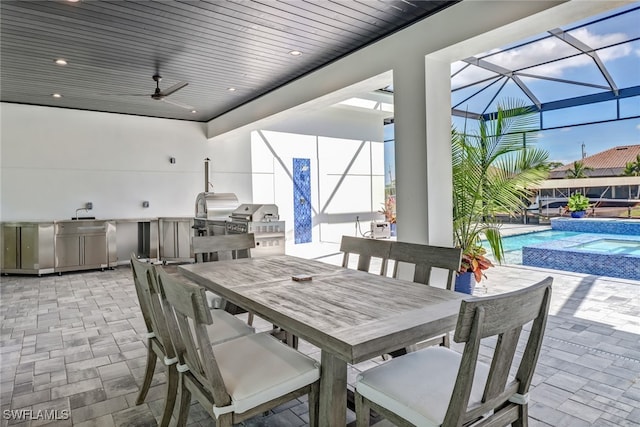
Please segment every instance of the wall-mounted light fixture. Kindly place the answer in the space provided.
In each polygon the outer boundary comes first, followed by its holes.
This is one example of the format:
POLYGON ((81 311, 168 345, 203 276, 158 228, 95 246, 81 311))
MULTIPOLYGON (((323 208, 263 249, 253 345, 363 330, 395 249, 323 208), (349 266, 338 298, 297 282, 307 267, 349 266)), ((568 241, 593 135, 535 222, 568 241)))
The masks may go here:
POLYGON ((171 164, 175 164, 176 162, 176 161, 175 157, 170 157, 169 160, 171 164))
POLYGON ((142 203, 142 207, 144 208, 148 208, 149 206, 149 201, 143 201, 142 203))
POLYGON ((93 208, 93 204, 92 202, 88 202, 85 204, 85 208, 88 210, 92 210, 93 208))

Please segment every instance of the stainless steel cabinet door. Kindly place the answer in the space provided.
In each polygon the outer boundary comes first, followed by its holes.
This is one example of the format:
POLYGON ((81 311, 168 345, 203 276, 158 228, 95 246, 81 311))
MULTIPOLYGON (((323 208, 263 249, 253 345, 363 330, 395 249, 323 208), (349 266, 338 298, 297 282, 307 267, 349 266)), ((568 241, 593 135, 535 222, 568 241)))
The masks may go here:
POLYGON ((64 236, 57 235, 56 239, 55 256, 55 267, 75 267, 80 265, 80 236, 76 235, 64 236))
POLYGON ((2 226, 2 235, 1 237, 3 254, 2 259, 2 270, 16 269, 19 268, 19 228, 12 226, 2 226))
POLYGON ((85 235, 83 238, 84 249, 83 254, 84 254, 83 265, 90 266, 106 266, 108 262, 106 235, 85 235))
POLYGON ((172 258, 177 258, 176 239, 176 226, 174 221, 161 221, 160 238, 160 244, 161 256, 163 259, 172 258))
POLYGON ((191 251, 191 239, 193 232, 190 221, 179 221, 176 225, 176 240, 177 256, 180 258, 189 258, 191 251))
POLYGON ((38 225, 34 224, 35 225, 25 225, 20 228, 20 268, 27 270, 38 269, 39 258, 38 253, 38 225))
POLYGON ((160 257, 162 260, 175 259, 188 259, 193 258, 191 247, 191 240, 193 233, 193 220, 187 219, 161 219, 159 223, 160 225, 160 257))

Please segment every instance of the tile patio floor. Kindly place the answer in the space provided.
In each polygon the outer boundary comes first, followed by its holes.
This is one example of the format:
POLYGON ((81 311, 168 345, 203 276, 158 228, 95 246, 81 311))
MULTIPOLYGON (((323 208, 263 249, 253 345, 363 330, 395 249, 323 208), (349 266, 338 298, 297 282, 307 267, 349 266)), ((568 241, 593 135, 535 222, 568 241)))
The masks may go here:
MULTIPOLYGON (((2 276, 0 286, 0 394, 3 426, 155 426, 163 406, 164 382, 163 368, 159 367, 146 402, 138 407, 134 403, 144 372, 146 349, 143 337, 144 328, 129 267, 121 266, 113 270, 33 277, 27 276, 2 276), (58 410, 59 415, 69 414, 69 419, 56 421, 11 419, 11 410, 31 410, 34 417, 41 411, 58 410)), ((528 268, 499 266, 488 271, 489 278, 476 289, 477 294, 493 294, 528 285, 550 275, 555 277, 550 318, 530 397, 530 425, 562 427, 585 426, 640 426, 640 282, 528 268)), ((306 401, 293 401, 264 416, 250 420, 244 425, 284 427, 309 425, 306 401)), ((214 422, 199 405, 194 403, 191 408, 189 426, 211 426, 214 422)), ((340 261, 336 245, 302 254, 310 257, 331 254, 320 259, 334 263, 340 261)), ((349 381, 353 382, 358 371, 382 362, 379 358, 350 368, 349 381)), ((300 350, 319 358, 319 350, 302 341, 300 350)), ((257 327, 269 328, 265 321, 257 327)))

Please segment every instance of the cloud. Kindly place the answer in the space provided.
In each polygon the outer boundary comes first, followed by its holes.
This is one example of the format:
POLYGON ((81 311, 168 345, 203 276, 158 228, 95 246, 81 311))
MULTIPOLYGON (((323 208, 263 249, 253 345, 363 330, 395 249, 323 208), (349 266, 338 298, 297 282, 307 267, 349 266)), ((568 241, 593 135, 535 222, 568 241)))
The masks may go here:
MULTIPOLYGON (((578 50, 567 43, 556 37, 549 37, 521 47, 502 51, 495 49, 488 53, 500 52, 485 59, 490 62, 510 70, 515 70, 532 67, 522 71, 530 73, 551 77, 561 78, 567 70, 594 64, 592 58, 585 54, 572 57, 567 59, 536 66, 535 65, 577 54, 578 50)), ((629 40, 629 36, 621 32, 600 35, 592 33, 586 28, 581 28, 571 32, 573 36, 589 46, 596 48, 611 45, 629 40)), ((488 77, 488 71, 477 67, 470 67, 452 78, 452 86, 457 87, 471 83, 479 80, 488 77)), ((629 55, 633 51, 628 43, 600 50, 597 55, 605 62, 629 55)))
POLYGON ((638 124, 637 126, 636 124, 636 129, 640 131, 640 124, 638 124))

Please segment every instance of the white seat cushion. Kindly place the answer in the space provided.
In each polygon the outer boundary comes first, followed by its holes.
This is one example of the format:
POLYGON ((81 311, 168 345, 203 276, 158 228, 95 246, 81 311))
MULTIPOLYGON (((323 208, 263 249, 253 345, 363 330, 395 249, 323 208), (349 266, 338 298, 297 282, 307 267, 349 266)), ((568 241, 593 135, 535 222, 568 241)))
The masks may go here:
POLYGON ((242 336, 253 334, 255 333, 254 328, 227 312, 223 310, 210 310, 213 321, 213 325, 207 328, 210 341, 213 345, 220 344, 236 338, 242 336))
MULTIPOLYGON (((444 347, 430 347, 394 359, 384 364, 363 372, 357 378, 356 389, 362 396, 395 413, 417 426, 428 427, 442 425, 453 391, 461 360, 461 354, 444 347)), ((490 366, 478 362, 474 378, 474 382, 469 401, 470 406, 481 401, 490 366)))
POLYGON ((224 299, 218 295, 212 292, 208 291, 205 292, 205 293, 207 301, 209 308, 214 309, 221 309, 223 304, 224 299))
POLYGON ((262 333, 242 337, 225 343, 213 346, 213 351, 228 392, 232 400, 231 405, 223 408, 213 407, 215 415, 231 412, 242 413, 261 404, 310 384, 318 380, 320 376, 320 367, 317 361, 285 345, 268 334, 262 333))

